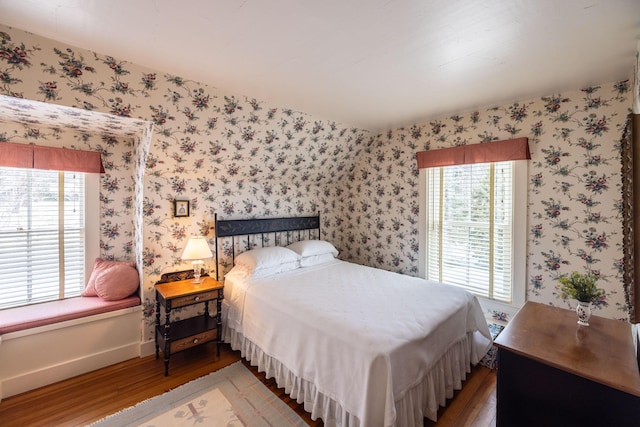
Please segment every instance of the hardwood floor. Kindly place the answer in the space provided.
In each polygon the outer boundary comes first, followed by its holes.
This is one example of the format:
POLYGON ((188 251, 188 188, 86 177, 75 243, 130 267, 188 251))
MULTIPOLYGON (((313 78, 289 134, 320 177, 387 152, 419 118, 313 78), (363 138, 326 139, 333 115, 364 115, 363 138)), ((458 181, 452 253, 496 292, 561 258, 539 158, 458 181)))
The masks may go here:
MULTIPOLYGON (((61 426, 83 426, 149 398, 161 394, 192 380, 224 367, 241 359, 239 352, 232 351, 228 345, 222 345, 220 358, 216 357, 214 344, 198 347, 172 355, 169 377, 163 376, 164 366, 162 358, 156 360, 154 356, 133 359, 28 392, 4 399, 0 403, 0 425, 4 427, 61 426)), ((468 377, 463 387, 440 413, 438 422, 425 421, 425 427, 465 426, 470 427, 495 427, 495 399, 496 377, 495 372, 483 367, 476 367, 468 377)), ((292 408, 311 426, 323 426, 321 421, 312 421, 303 408, 277 388, 273 379, 269 380, 243 360, 244 364, 269 388, 292 408)))

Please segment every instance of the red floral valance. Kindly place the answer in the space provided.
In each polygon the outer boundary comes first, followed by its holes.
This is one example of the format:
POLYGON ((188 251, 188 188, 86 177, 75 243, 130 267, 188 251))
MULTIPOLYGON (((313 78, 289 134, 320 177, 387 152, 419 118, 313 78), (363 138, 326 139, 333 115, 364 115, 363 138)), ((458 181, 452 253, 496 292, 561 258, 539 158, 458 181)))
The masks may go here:
POLYGON ((7 142, 2 142, 0 145, 0 166, 51 170, 70 171, 92 173, 105 173, 100 152, 40 146, 28 144, 23 144, 7 142))
POLYGON ((448 148, 418 152, 417 156, 418 168, 427 168, 467 164, 494 162, 531 159, 528 143, 528 138, 518 138, 518 139, 494 141, 477 144, 452 147, 448 148))

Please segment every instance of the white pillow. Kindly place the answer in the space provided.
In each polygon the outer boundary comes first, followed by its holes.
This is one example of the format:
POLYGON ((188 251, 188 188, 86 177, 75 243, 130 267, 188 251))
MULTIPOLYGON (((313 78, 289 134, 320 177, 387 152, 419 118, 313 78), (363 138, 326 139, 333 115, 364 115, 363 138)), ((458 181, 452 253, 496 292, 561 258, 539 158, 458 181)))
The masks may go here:
POLYGON ((301 267, 308 267, 324 263, 335 260, 333 253, 324 253, 326 254, 313 255, 305 257, 302 257, 300 263, 301 267))
POLYGON ((294 262, 290 262, 284 263, 270 267, 261 268, 252 270, 244 265, 236 265, 224 276, 227 277, 254 278, 254 279, 268 277, 272 275, 297 269, 301 266, 298 260, 294 262))
POLYGON ((335 257, 337 257, 338 253, 337 249, 330 243, 326 241, 320 240, 301 240, 303 241, 294 242, 286 247, 297 253, 302 257, 307 257, 316 255, 331 254, 335 257))
POLYGON ((273 247, 265 247, 253 249, 242 253, 235 257, 234 264, 243 267, 249 271, 253 271, 270 268, 276 268, 282 264, 293 263, 298 265, 300 256, 292 250, 282 247, 273 247))

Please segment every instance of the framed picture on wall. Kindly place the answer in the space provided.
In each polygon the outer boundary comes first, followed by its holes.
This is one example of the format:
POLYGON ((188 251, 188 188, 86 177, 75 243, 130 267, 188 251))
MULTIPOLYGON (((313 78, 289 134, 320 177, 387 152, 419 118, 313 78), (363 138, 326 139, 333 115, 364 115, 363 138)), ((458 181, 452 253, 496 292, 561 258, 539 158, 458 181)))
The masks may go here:
POLYGON ((174 217, 189 217, 190 213, 190 204, 188 200, 174 200, 174 217))

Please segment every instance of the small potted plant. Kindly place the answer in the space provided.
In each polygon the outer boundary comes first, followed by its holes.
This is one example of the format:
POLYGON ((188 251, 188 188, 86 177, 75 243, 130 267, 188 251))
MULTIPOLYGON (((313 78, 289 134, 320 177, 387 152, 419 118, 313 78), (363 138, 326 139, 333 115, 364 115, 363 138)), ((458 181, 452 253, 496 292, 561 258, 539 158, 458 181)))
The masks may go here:
POLYGON ((599 277, 591 272, 584 274, 574 270, 570 275, 559 278, 561 297, 565 300, 569 298, 579 301, 576 310, 578 317, 578 325, 589 326, 588 320, 591 314, 591 304, 604 296, 604 290, 595 286, 599 277))

